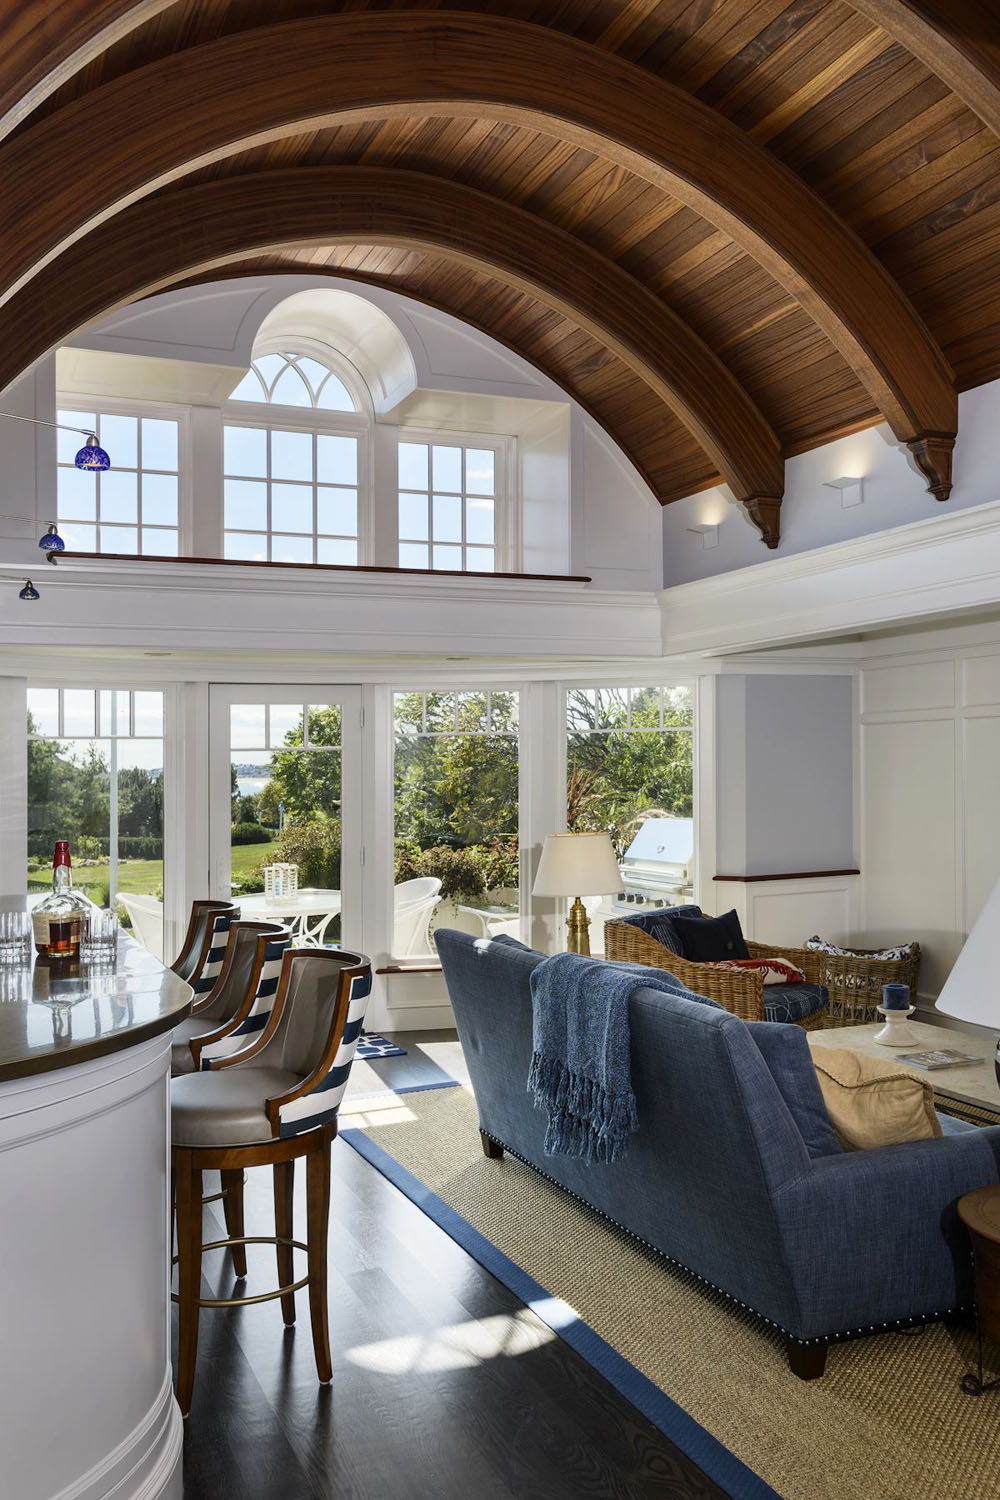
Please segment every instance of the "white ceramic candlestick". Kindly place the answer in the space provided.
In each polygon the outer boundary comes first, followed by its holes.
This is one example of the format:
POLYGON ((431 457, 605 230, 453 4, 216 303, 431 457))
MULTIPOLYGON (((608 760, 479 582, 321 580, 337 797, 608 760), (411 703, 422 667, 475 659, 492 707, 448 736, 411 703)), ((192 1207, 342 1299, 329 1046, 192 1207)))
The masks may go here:
POLYGON ((919 1045, 920 1039, 913 1032, 908 1023, 908 1017, 914 1013, 915 1007, 911 1006, 905 1009, 899 1008, 888 1008, 880 1004, 877 1008, 886 1023, 875 1035, 873 1040, 884 1046, 898 1047, 919 1045))

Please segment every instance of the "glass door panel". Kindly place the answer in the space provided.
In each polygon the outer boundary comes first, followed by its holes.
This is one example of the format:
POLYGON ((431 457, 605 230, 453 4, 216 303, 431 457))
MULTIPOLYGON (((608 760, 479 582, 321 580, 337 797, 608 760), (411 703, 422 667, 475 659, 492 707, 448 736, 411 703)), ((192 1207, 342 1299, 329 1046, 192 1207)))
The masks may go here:
POLYGON ((213 895, 238 899, 244 915, 289 921, 298 944, 360 944, 360 823, 357 808, 357 766, 360 753, 360 689, 297 684, 293 686, 212 687, 210 741, 212 787, 210 833, 213 895))

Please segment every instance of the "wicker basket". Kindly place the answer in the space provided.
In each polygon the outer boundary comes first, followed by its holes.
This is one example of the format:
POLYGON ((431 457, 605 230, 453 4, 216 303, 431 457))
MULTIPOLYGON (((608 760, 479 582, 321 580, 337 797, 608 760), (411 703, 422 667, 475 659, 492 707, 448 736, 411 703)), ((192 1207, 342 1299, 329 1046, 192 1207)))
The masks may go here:
POLYGON ((914 952, 909 958, 890 960, 875 957, 876 950, 856 950, 856 957, 814 952, 813 956, 822 959, 824 965, 822 982, 828 988, 830 999, 828 1025, 839 1026, 870 1023, 879 1020, 877 1007, 881 1002, 882 986, 888 983, 908 984, 912 996, 916 996, 920 961, 920 944, 914 944, 914 952))
MULTIPOLYGON (((694 993, 715 1001, 745 1021, 764 1021, 764 982, 761 973, 727 969, 711 964, 692 963, 672 953, 654 938, 633 923, 621 921, 608 921, 604 927, 605 955, 609 961, 638 963, 653 968, 666 969, 694 993)), ((784 957, 802 970, 808 983, 822 985, 828 955, 808 950, 772 946, 748 941, 747 946, 750 956, 755 958, 784 957)), ((828 1012, 825 1007, 796 1023, 805 1029, 821 1029, 827 1024, 828 1012)))

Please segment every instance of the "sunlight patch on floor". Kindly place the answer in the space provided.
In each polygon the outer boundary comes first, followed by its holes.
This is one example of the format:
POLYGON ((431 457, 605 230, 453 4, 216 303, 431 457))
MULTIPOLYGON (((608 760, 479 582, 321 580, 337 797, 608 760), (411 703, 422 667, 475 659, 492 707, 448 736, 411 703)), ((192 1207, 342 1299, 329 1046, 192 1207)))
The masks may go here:
POLYGON ((488 1360, 524 1355, 553 1340, 556 1335, 546 1327, 526 1308, 512 1315, 498 1315, 447 1326, 425 1335, 408 1335, 357 1346, 346 1352, 346 1358, 360 1367, 383 1374, 397 1375, 438 1372, 474 1367, 488 1360))

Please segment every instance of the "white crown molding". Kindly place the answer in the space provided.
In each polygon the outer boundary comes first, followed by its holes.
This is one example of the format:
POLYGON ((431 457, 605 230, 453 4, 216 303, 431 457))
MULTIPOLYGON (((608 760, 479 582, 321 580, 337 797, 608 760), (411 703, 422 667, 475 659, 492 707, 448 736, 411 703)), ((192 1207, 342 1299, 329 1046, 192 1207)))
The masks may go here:
POLYGON ((1000 602, 1000 503, 999 499, 980 506, 949 512, 879 533, 662 590, 659 596, 663 612, 664 648, 676 654, 750 652, 763 647, 924 620, 940 614, 983 607, 1000 602))

